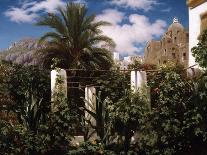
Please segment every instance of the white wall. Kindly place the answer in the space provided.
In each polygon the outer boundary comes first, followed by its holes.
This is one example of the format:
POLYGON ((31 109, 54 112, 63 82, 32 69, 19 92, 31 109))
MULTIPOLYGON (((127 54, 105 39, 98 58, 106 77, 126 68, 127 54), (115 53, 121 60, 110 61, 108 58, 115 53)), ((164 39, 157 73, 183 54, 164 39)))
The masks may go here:
POLYGON ((119 61, 120 59, 119 53, 118 52, 114 52, 113 55, 114 61, 119 61))
POLYGON ((200 28, 201 22, 200 15, 203 13, 207 11, 207 2, 206 2, 202 4, 201 5, 196 7, 192 9, 189 9, 189 66, 195 65, 196 63, 195 64, 195 59, 192 55, 191 49, 195 46, 197 45, 198 41, 198 37, 200 33, 200 28))

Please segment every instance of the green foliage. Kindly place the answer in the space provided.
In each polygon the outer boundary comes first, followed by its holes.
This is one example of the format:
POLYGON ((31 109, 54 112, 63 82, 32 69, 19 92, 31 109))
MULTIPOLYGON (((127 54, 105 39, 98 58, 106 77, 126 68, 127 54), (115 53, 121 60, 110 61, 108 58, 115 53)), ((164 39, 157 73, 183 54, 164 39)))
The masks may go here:
POLYGON ((18 119, 19 123, 24 123, 29 128, 35 131, 35 127, 36 128, 40 120, 44 120, 44 114, 46 114, 49 105, 50 95, 50 86, 49 73, 41 70, 36 67, 29 66, 29 67, 2 62, 0 65, 1 72, 0 79, 0 95, 1 113, 8 113, 12 112, 16 114, 18 119))
POLYGON ((50 83, 49 72, 46 72, 37 68, 38 67, 30 66, 12 65, 12 70, 10 74, 10 78, 8 82, 8 89, 9 95, 13 97, 12 98, 15 103, 12 109, 15 113, 17 113, 20 123, 24 123, 27 128, 32 129, 30 130, 36 131, 37 127, 40 122, 40 121, 44 121, 46 113, 48 113, 50 104, 49 105, 50 97, 50 83))
POLYGON ((205 121, 202 119, 206 116, 204 114, 205 109, 201 108, 200 102, 194 102, 199 97, 195 94, 195 90, 193 82, 186 79, 185 75, 181 75, 182 70, 175 66, 167 66, 161 69, 158 73, 153 73, 150 80, 149 79, 149 84, 152 90, 151 94, 152 96, 152 107, 151 112, 147 115, 143 125, 142 124, 139 146, 145 153, 150 155, 155 154, 164 155, 179 154, 183 154, 192 152, 199 148, 204 148, 206 140, 206 128, 205 121))
POLYGON ((75 109, 71 108, 71 104, 70 102, 62 101, 58 100, 60 101, 55 101, 59 103, 58 109, 56 112, 52 112, 48 115, 47 122, 46 124, 41 125, 41 126, 38 131, 38 135, 43 136, 47 139, 49 138, 49 140, 46 145, 47 146, 47 150, 49 154, 54 154, 59 153, 64 154, 68 151, 70 146, 71 136, 74 135, 75 131, 75 122, 77 122, 78 115, 75 109))
POLYGON ((115 155, 115 153, 113 151, 105 150, 103 145, 101 143, 97 143, 96 141, 92 142, 84 142, 79 145, 76 149, 69 151, 68 155, 104 155, 102 154, 107 155, 115 155))
POLYGON ((110 120, 109 113, 107 110, 108 103, 113 103, 117 102, 120 98, 122 98, 125 93, 125 90, 129 88, 128 82, 129 80, 129 73, 123 73, 119 71, 110 71, 106 73, 105 73, 99 77, 100 78, 94 80, 94 84, 95 83, 101 87, 97 88, 97 102, 96 106, 97 106, 96 110, 96 114, 94 118, 97 120, 97 131, 98 135, 102 141, 104 143, 108 143, 107 140, 110 133, 109 132, 109 123, 108 123, 110 120))
MULTIPOLYGON (((114 132, 118 134, 119 139, 120 140, 115 143, 120 143, 121 140, 121 144, 118 144, 123 146, 122 151, 124 148, 125 153, 129 152, 130 146, 131 138, 134 134, 134 133, 140 129, 140 125, 144 122, 142 120, 149 111, 149 104, 144 96, 139 94, 140 93, 134 93, 136 94, 127 91, 125 95, 121 98, 120 98, 118 102, 109 104, 107 108, 109 114, 111 129, 114 132), (120 138, 124 135, 124 139, 120 138)), ((116 137, 116 134, 113 135, 116 137)))
POLYGON ((96 135, 102 140, 100 141, 104 141, 105 135, 104 127, 106 119, 105 112, 105 102, 101 101, 100 97, 100 93, 99 91, 96 97, 96 104, 94 105, 90 102, 86 100, 84 100, 85 104, 89 105, 87 106, 89 107, 82 107, 81 109, 85 115, 86 112, 89 116, 90 114, 91 119, 87 120, 89 119, 85 118, 85 116, 82 116, 83 119, 85 123, 83 123, 83 127, 84 137, 85 140, 88 140, 94 136, 94 132, 90 129, 96 130, 94 131, 98 134, 96 135), (95 123, 91 121, 92 120, 96 121, 95 122, 95 123))
POLYGON ((205 30, 200 38, 199 42, 196 47, 195 46, 192 50, 193 56, 194 56, 197 63, 202 67, 206 69, 207 67, 207 30, 205 30))
POLYGON ((130 148, 130 141, 135 131, 139 129, 139 121, 142 121, 142 117, 144 117, 145 113, 149 112, 149 106, 145 97, 140 94, 131 94, 129 90, 130 89, 129 80, 129 72, 121 72, 119 70, 115 71, 110 71, 100 76, 100 78, 94 81, 98 85, 101 87, 97 89, 98 91, 96 108, 96 112, 89 111, 85 109, 96 121, 96 126, 94 127, 101 141, 106 147, 116 151, 117 155, 123 151, 128 152, 130 148))
POLYGON ((114 134, 112 130, 112 119, 110 115, 111 112, 108 108, 109 105, 112 105, 117 102, 125 95, 126 89, 129 89, 129 83, 128 85, 129 77, 129 73, 127 72, 124 73, 119 71, 111 71, 104 73, 104 75, 100 75, 100 77, 99 78, 94 80, 94 84, 95 83, 100 86, 97 90, 96 110, 95 112, 85 108, 84 110, 90 114, 96 121, 96 125, 95 126, 91 125, 90 127, 94 129, 95 129, 96 132, 101 143, 102 143, 107 146, 111 145, 113 138, 114 134))
POLYGON ((151 70, 156 68, 156 66, 154 65, 147 64, 143 64, 143 63, 137 60, 135 60, 130 64, 128 65, 128 69, 133 70, 141 70, 139 69, 147 70, 151 70))
POLYGON ((0 61, 0 94, 2 95, 8 92, 8 85, 7 87, 8 83, 9 79, 10 79, 9 75, 11 71, 11 67, 7 64, 0 61))
POLYGON ((132 93, 127 91, 125 95, 117 102, 110 105, 109 104, 107 108, 109 111, 109 117, 113 120, 116 125, 116 123, 118 124, 117 129, 118 132, 122 132, 123 127, 125 126, 130 130, 136 131, 139 126, 139 119, 142 117, 143 113, 143 112, 147 112, 148 109, 149 111, 149 105, 147 105, 147 100, 145 99, 137 93, 136 94, 132 94, 132 93))
POLYGON ((101 75, 100 76, 99 78, 94 80, 94 83, 98 83, 96 84, 101 86, 100 87, 98 90, 99 91, 101 91, 101 99, 102 101, 106 99, 107 98, 109 98, 112 102, 116 102, 125 94, 125 90, 130 88, 129 82, 130 78, 130 73, 128 72, 122 72, 118 70, 116 71, 110 71, 105 73, 101 75))
POLYGON ((77 116, 77 114, 74 109, 72 109, 70 104, 65 101, 59 103, 58 112, 48 114, 46 119, 46 123, 39 125, 36 133, 29 129, 28 129, 22 125, 14 125, 4 121, 0 121, 0 150, 5 154, 12 155, 12 154, 19 155, 23 155, 21 154, 28 155, 54 155, 58 153, 62 154, 66 154, 70 148, 70 142, 71 137, 74 133, 74 127, 77 116))
MULTIPOLYGON (((15 104, 12 109, 20 116, 20 124, 15 124, 1 120, 0 123, 0 149, 4 154, 27 155, 83 154, 145 154, 154 155, 193 154, 201 154, 206 152, 207 126, 206 124, 207 120, 207 78, 206 74, 193 81, 186 78, 186 74, 181 66, 175 66, 171 64, 159 67, 158 72, 150 72, 148 75, 148 84, 151 88, 151 103, 150 107, 147 100, 143 94, 132 94, 129 90, 129 73, 125 72, 114 71, 108 72, 104 75, 99 75, 101 79, 96 79, 94 82, 101 87, 98 90, 96 112, 84 110, 88 112, 96 119, 97 123, 94 128, 100 139, 92 142, 86 141, 78 146, 71 146, 71 139, 76 133, 77 122, 82 118, 74 102, 67 101, 61 92, 57 93, 56 99, 52 103, 57 106, 55 111, 49 112, 48 106, 50 103, 44 94, 50 93, 46 74, 33 67, 11 66, 8 68, 4 67, 0 68, 3 72, 0 73, 1 78, 0 81, 6 88, 1 89, 1 93, 6 93, 13 96, 12 100, 15 104), (136 143, 131 144, 131 139, 135 133, 138 135, 136 143), (3 79, 4 75, 9 78, 3 79)), ((61 82, 61 79, 57 81, 61 82)))
POLYGON ((0 148, 5 154, 12 155, 12 154, 19 155, 25 154, 26 155, 54 155, 58 153, 62 154, 66 154, 68 152, 70 145, 71 137, 74 133, 75 123, 77 120, 78 115, 75 109, 73 109, 71 103, 67 101, 61 92, 58 92, 57 95, 56 100, 53 101, 56 106, 57 104, 56 111, 49 112, 45 110, 42 106, 43 100, 48 106, 50 102, 49 103, 46 99, 45 92, 43 92, 47 90, 47 83, 43 83, 45 79, 43 77, 38 69, 32 68, 28 71, 27 68, 20 66, 14 66, 16 67, 12 73, 14 82, 15 81, 21 86, 23 87, 19 88, 10 87, 13 88, 12 94, 9 88, 10 92, 14 97, 14 101, 26 105, 26 107, 17 104, 14 108, 15 112, 21 115, 22 122, 18 125, 14 125, 8 122, 2 121, 0 123, 0 148), (21 79, 22 75, 22 71, 24 71, 25 75, 24 79, 21 79), (40 90, 40 92, 36 92, 41 88, 46 90, 40 90), (19 73, 15 75, 14 73, 19 73), (43 94, 38 94, 42 92, 43 94), (44 84, 43 86, 40 84, 44 84), (26 96, 29 94, 30 96, 26 96), (38 75, 35 74, 38 73, 38 75))
POLYGON ((10 111, 7 111, 7 109, 11 109, 13 107, 14 103, 11 96, 10 97, 9 92, 8 83, 11 77, 9 76, 11 71, 12 71, 11 65, 10 67, 9 64, 8 64, 4 62, 0 62, 0 118, 5 120, 6 119, 10 119, 10 121, 16 121, 13 119, 14 114, 10 111))
POLYGON ((142 64, 140 61, 136 60, 135 60, 130 64, 128 65, 128 69, 135 69, 135 70, 139 68, 142 64))
POLYGON ((42 136, 40 137, 37 136, 32 132, 26 129, 24 126, 20 125, 14 125, 7 122, 1 121, 0 122, 0 127, 1 131, 0 136, 0 147, 1 153, 3 153, 5 155, 23 155, 21 154, 27 155, 31 155, 42 154, 44 151, 44 144, 45 140, 42 136))

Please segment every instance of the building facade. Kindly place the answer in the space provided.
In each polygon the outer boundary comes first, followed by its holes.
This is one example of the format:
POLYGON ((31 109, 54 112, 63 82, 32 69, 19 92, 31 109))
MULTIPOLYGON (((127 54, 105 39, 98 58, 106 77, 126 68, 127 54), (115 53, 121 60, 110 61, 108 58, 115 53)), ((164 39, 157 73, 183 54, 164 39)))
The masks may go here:
POLYGON ((126 70, 128 69, 128 65, 129 65, 135 62, 135 61, 139 61, 137 62, 143 63, 143 56, 138 55, 132 56, 130 56, 124 57, 121 61, 120 56, 118 52, 113 52, 113 59, 115 64, 122 70, 126 70))
POLYGON ((189 66, 192 66, 196 64, 195 62, 195 58, 192 55, 191 49, 198 44, 199 40, 199 37, 206 28, 207 30, 207 0, 188 0, 187 3, 189 7, 189 66))
POLYGON ((189 51, 188 49, 189 47, 188 41, 189 43, 189 34, 182 25, 182 23, 181 25, 176 17, 175 19, 174 17, 173 22, 169 27, 167 31, 159 41, 152 41, 148 42, 145 48, 144 55, 144 62, 148 64, 153 64, 158 65, 167 63, 169 61, 176 63, 183 64, 184 66, 188 66, 189 54, 188 55, 189 51))

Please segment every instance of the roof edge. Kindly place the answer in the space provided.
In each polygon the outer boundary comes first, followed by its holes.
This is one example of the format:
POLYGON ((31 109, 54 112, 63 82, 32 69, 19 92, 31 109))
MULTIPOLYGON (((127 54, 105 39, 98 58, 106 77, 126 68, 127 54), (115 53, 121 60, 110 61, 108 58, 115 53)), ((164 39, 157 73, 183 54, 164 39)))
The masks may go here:
POLYGON ((207 2, 207 0, 187 0, 187 5, 188 5, 190 9, 192 9, 196 7, 205 2, 207 2))

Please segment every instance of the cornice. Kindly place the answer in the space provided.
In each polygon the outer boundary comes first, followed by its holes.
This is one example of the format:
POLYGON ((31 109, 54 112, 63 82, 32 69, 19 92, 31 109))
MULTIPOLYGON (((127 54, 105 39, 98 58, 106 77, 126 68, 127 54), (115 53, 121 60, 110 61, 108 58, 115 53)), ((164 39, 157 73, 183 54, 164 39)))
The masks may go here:
POLYGON ((207 2, 207 0, 187 0, 187 6, 188 4, 189 8, 191 8, 191 9, 196 7, 201 4, 205 2, 207 2))

